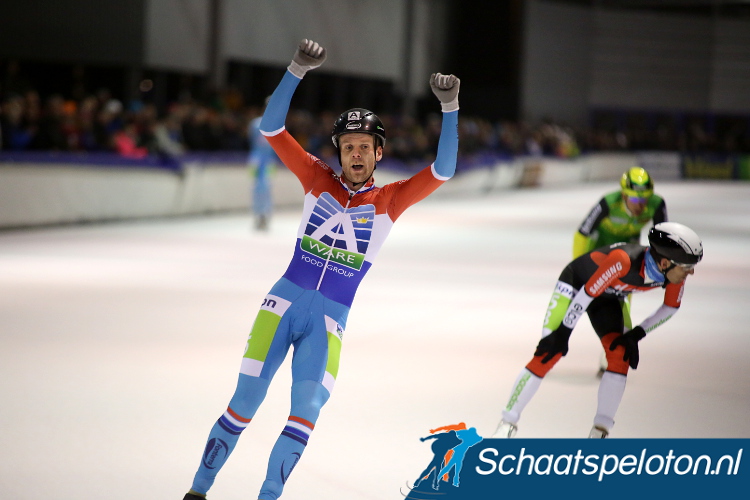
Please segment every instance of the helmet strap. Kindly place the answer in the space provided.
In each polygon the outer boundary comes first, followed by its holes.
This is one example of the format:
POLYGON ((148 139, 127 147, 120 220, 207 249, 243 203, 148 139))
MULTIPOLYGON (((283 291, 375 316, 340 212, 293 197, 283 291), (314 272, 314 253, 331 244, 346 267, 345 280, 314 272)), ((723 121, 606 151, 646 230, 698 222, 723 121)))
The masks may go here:
POLYGON ((667 276, 668 273, 677 266, 677 265, 673 263, 670 260, 670 263, 668 267, 661 272, 664 276, 665 280, 663 288, 667 286, 666 285, 670 283, 670 282, 667 276))

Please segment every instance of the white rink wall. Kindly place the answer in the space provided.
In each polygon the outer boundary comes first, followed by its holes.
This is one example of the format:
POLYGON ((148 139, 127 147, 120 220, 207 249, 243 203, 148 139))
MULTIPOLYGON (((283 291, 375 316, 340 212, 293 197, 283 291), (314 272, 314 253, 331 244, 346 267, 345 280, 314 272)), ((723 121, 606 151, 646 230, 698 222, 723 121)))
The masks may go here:
MULTIPOLYGON (((186 163, 181 172, 163 169, 126 167, 122 168, 71 164, 17 163, 0 163, 0 228, 6 228, 189 215, 250 209, 252 180, 246 165, 242 163, 212 165, 197 163, 186 163)), ((437 192, 435 196, 478 193, 521 187, 541 187, 577 184, 582 182, 616 180, 624 170, 643 159, 631 154, 595 154, 572 160, 524 157, 460 173, 437 192)), ((275 171, 272 183, 274 204, 277 208, 297 206, 303 202, 298 181, 288 170, 281 168, 275 171)), ((657 181, 679 178, 679 163, 673 154, 666 154, 667 161, 650 161, 655 167, 648 167, 657 181)), ((380 168, 376 173, 376 182, 381 185, 403 178, 403 174, 380 168)))

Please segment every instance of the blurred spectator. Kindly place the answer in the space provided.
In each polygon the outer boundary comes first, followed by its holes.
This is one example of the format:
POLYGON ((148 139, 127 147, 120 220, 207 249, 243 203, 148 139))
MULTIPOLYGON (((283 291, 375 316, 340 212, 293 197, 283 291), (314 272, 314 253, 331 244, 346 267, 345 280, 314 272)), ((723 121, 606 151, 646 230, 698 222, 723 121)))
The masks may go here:
POLYGON ((137 127, 135 121, 127 121, 123 128, 118 130, 113 137, 112 142, 116 152, 122 156, 136 159, 145 158, 148 154, 148 149, 139 144, 139 137, 137 127))
POLYGON ((103 149, 103 146, 98 142, 96 133, 95 122, 97 110, 97 102, 95 96, 87 96, 80 102, 76 116, 77 130, 77 137, 75 150, 80 151, 97 151, 103 149))
POLYGON ((36 130, 33 124, 29 123, 25 115, 24 99, 19 95, 12 95, 2 103, 2 116, 0 120, 0 127, 2 131, 2 144, 4 149, 16 151, 28 149, 36 133, 36 130))
POLYGON ((182 134, 186 149, 197 151, 204 151, 209 150, 210 141, 209 136, 208 109, 201 106, 193 106, 190 110, 188 115, 182 124, 182 134))
MULTIPOLYGON (((150 153, 173 157, 187 152, 248 151, 250 147, 246 132, 250 115, 237 88, 212 93, 210 103, 197 102, 186 90, 178 100, 160 111, 155 105, 138 101, 127 103, 127 107, 105 87, 87 94, 83 69, 74 70, 74 95, 64 96, 57 94, 45 97, 43 104, 39 94, 20 72, 17 62, 8 61, 0 86, 0 112, 1 148, 7 150, 108 151, 140 155, 143 147, 150 153)), ((548 118, 539 123, 505 120, 493 121, 465 114, 459 123, 459 155, 466 158, 487 153, 512 156, 537 154, 571 159, 585 152, 653 150, 750 154, 750 116, 728 117, 695 114, 684 116, 678 114, 617 111, 592 112, 592 126, 575 128, 548 118)), ((421 119, 397 114, 380 114, 389 132, 388 155, 408 165, 434 155, 439 131, 440 116, 428 115, 421 119)), ((300 109, 291 109, 286 124, 287 128, 306 150, 317 156, 336 162, 330 139, 330 130, 339 110, 325 110, 316 114, 300 109)))
POLYGON ((182 138, 182 130, 178 114, 171 113, 153 123, 152 128, 152 133, 154 140, 153 147, 156 152, 171 157, 176 157, 185 153, 185 148, 182 138))
POLYGON ((65 151, 69 149, 66 134, 64 127, 65 117, 64 101, 61 95, 56 94, 49 97, 45 103, 39 123, 37 132, 32 140, 30 147, 36 150, 46 150, 65 151))

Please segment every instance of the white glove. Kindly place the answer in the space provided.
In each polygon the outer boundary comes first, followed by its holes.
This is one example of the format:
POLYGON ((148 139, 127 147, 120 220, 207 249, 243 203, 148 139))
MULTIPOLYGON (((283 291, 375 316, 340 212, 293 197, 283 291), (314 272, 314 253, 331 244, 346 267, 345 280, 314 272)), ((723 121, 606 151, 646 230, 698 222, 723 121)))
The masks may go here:
POLYGON ((458 100, 458 96, 460 84, 460 79, 453 75, 445 75, 438 73, 432 73, 430 80, 430 85, 434 94, 437 96, 441 103, 442 111, 447 112, 454 111, 459 109, 458 100))
POLYGON ((316 42, 304 38, 299 44, 292 61, 287 69, 293 74, 299 78, 303 78, 307 71, 318 67, 324 62, 327 56, 325 48, 324 48, 316 42))

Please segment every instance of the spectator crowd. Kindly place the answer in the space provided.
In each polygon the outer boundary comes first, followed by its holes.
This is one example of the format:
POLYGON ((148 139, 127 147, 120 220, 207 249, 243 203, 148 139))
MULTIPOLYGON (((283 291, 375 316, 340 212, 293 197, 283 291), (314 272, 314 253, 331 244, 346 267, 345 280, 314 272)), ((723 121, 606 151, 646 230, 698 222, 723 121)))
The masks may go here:
MULTIPOLYGON (((237 94, 228 93, 210 104, 184 97, 160 111, 155 105, 137 101, 125 104, 103 89, 77 99, 67 99, 58 93, 43 98, 35 89, 28 88, 20 92, 3 92, 0 104, 1 151, 114 152, 126 157, 139 158, 149 155, 178 156, 187 152, 248 151, 247 124, 263 110, 260 106, 246 106, 237 94)), ((746 119, 720 137, 706 129, 700 121, 689 122, 679 130, 675 127, 616 126, 605 124, 579 130, 550 120, 535 124, 503 120, 495 122, 472 116, 465 110, 459 124, 460 154, 464 157, 485 152, 501 155, 542 155, 571 158, 588 151, 625 151, 654 149, 693 152, 750 153, 750 119, 746 119)), ((387 156, 406 162, 430 161, 434 156, 441 123, 439 114, 428 115, 422 121, 410 116, 379 113, 388 133, 387 156)), ((330 139, 331 126, 341 110, 313 113, 299 109, 292 109, 286 126, 306 150, 323 158, 335 156, 330 139)))

